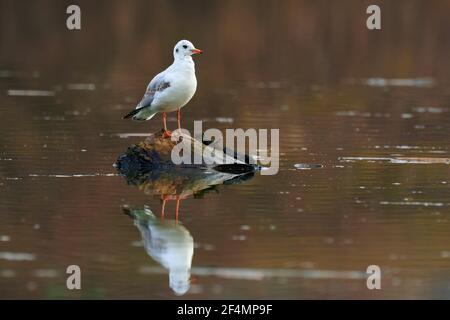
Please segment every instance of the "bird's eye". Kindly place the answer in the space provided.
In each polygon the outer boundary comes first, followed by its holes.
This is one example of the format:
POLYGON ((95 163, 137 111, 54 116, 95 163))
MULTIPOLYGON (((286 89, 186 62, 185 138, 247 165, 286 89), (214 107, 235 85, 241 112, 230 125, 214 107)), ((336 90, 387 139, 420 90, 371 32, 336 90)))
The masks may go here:
POLYGON ((183 48, 186 49, 189 47, 187 45, 183 45, 183 48))
POLYGON ((176 50, 177 54, 179 51, 178 47, 176 50))

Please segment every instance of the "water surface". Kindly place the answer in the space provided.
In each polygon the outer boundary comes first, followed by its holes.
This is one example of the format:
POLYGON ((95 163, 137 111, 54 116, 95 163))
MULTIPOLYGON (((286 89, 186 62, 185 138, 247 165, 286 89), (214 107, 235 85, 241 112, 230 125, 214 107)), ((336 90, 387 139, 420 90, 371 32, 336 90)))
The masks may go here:
MULTIPOLYGON (((383 31, 374 34, 363 28, 365 7, 359 2, 334 3, 330 1, 304 2, 294 1, 270 2, 262 10, 259 2, 213 2, 200 9, 182 4, 108 1, 104 3, 80 2, 84 17, 82 31, 72 33, 63 28, 60 4, 38 11, 38 3, 1 2, 0 73, 0 298, 140 298, 144 299, 203 298, 450 298, 450 102, 449 79, 448 2, 398 1, 409 8, 389 3, 383 9, 383 31), (192 131, 194 120, 204 120, 203 128, 280 128, 280 172, 274 176, 257 175, 240 183, 218 185, 180 200, 179 223, 175 222, 176 199, 166 200, 164 220, 160 220, 162 201, 154 183, 146 188, 128 184, 112 165, 125 149, 161 128, 161 116, 141 124, 121 119, 138 102, 149 79, 171 61, 172 45, 183 36, 190 39, 206 53, 196 59, 199 91, 182 113, 182 125, 192 131), (65 286, 67 265, 78 264, 82 271, 82 291, 68 291, 65 286), (366 267, 376 264, 382 268, 382 290, 376 291, 366 289, 366 267), (174 282, 170 286, 169 269, 174 282)), ((176 127, 175 115, 169 116, 169 127, 176 127)))

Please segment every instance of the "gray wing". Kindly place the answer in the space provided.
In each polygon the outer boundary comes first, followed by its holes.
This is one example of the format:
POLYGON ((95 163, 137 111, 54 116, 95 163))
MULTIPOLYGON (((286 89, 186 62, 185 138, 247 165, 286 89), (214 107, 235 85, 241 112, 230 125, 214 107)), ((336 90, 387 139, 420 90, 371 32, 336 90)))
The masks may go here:
POLYGON ((143 97, 139 103, 136 108, 139 109, 151 106, 152 103, 156 94, 156 93, 161 92, 170 87, 170 82, 165 80, 163 74, 158 74, 149 84, 143 97))
POLYGON ((164 74, 160 73, 152 79, 152 80, 149 84, 143 97, 139 103, 136 108, 123 117, 124 119, 129 118, 141 112, 143 108, 151 107, 156 94, 162 92, 171 86, 170 82, 164 79, 164 74))

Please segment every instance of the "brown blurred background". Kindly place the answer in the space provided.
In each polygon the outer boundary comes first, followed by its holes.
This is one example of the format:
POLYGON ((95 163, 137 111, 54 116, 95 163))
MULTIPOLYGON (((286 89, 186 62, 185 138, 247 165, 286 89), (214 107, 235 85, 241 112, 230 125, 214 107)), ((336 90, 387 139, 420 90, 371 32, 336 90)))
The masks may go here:
POLYGON ((0 10, 0 63, 27 70, 41 69, 44 74, 62 78, 79 73, 108 79, 113 85, 124 73, 132 75, 146 69, 150 74, 157 67, 170 63, 172 57, 168 54, 176 41, 182 38, 190 39, 199 47, 204 48, 205 54, 202 58, 203 69, 199 76, 220 87, 225 81, 252 79, 255 75, 260 79, 270 79, 274 75, 287 79, 301 79, 322 83, 349 77, 368 77, 375 73, 382 77, 404 78, 419 74, 447 78, 449 45, 448 22, 450 2, 433 0, 370 1, 346 0, 337 2, 324 0, 311 1, 184 1, 8 1, 2 0, 0 10), (79 4, 82 12, 82 31, 68 31, 65 26, 65 8, 70 4, 79 4), (366 9, 369 4, 379 4, 382 11, 382 31, 370 31, 365 27, 366 9))
MULTIPOLYGON (((292 0, 274 1, 16 1, 0 0, 0 240, 0 252, 34 254, 32 261, 17 261, 0 258, 0 298, 175 298, 168 288, 167 274, 142 274, 141 267, 161 267, 134 243, 141 238, 131 219, 122 214, 121 206, 150 207, 158 213, 161 203, 114 175, 113 164, 119 154, 143 137, 122 138, 124 133, 145 134, 161 129, 160 116, 142 124, 120 119, 137 103, 151 78, 172 62, 172 47, 182 37, 190 40, 205 53, 195 58, 198 82, 197 94, 183 111, 182 125, 192 130, 194 120, 204 120, 204 128, 280 128, 281 167, 278 176, 257 176, 244 184, 222 187, 200 199, 183 200, 180 218, 196 242, 193 267, 227 268, 362 271, 370 264, 379 264, 385 272, 381 292, 367 291, 365 281, 340 279, 269 278, 260 281, 198 276, 186 298, 383 298, 450 297, 449 167, 444 164, 396 164, 371 160, 344 162, 341 157, 408 157, 449 158, 449 100, 450 40, 449 23, 450 1, 397 0, 393 1, 296 1, 292 0), (68 292, 65 287, 65 266, 79 263, 85 275, 82 292, 68 292), (381 6, 382 31, 371 31, 366 28, 366 8, 370 3, 381 6), (81 8, 81 31, 70 31, 66 27, 66 6, 77 3, 81 8), (9 90, 45 90, 50 96, 16 96, 9 90), (296 170, 296 163, 321 163, 323 170, 296 170), (407 78, 409 84, 397 86, 388 84, 391 78, 407 78), (367 78, 388 81, 381 85, 367 85, 367 78), (419 79, 429 79, 430 84, 421 87, 419 79), (73 89, 78 83, 92 89, 73 89)), ((169 127, 176 125, 172 114, 169 127)))

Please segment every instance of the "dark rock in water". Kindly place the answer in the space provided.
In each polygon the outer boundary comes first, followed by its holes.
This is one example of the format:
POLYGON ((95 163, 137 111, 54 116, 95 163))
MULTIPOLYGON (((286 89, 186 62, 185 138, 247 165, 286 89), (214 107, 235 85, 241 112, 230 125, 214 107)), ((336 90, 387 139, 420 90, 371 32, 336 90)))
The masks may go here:
POLYGON ((197 196, 202 192, 220 184, 235 184, 250 179, 259 168, 255 165, 249 164, 224 154, 222 150, 214 149, 188 136, 182 136, 177 143, 163 136, 161 131, 139 143, 128 148, 126 152, 118 157, 115 166, 120 174, 124 176, 128 184, 136 185, 145 192, 155 195, 180 195, 184 196, 193 195, 197 196), (209 165, 205 163, 188 165, 175 165, 172 161, 171 156, 172 148, 179 143, 191 143, 193 153, 203 153, 204 148, 209 148, 206 153, 214 155, 207 162, 213 162, 215 156, 220 157, 227 163, 209 165))
POLYGON ((115 164, 115 165, 120 174, 126 174, 132 171, 145 171, 157 169, 162 169, 165 167, 174 165, 171 160, 171 149, 177 144, 169 138, 164 138, 162 135, 162 131, 147 138, 143 141, 129 147, 125 153, 119 156, 115 164))
POLYGON ((239 157, 236 153, 233 158, 222 150, 218 150, 211 147, 188 136, 182 135, 179 142, 175 142, 168 138, 163 136, 161 131, 147 138, 143 141, 135 145, 130 146, 125 153, 119 156, 115 165, 120 174, 127 176, 134 176, 138 173, 146 172, 152 170, 164 170, 176 166, 172 161, 171 154, 173 147, 179 143, 190 143, 193 154, 200 154, 205 157, 203 152, 206 147, 215 152, 207 152, 207 154, 214 154, 208 158, 208 163, 224 163, 220 164, 207 165, 206 163, 189 165, 178 165, 178 167, 185 167, 210 168, 217 171, 236 174, 240 174, 252 172, 259 170, 258 166, 250 163, 250 158, 246 155, 239 157), (245 159, 245 161, 237 160, 239 159, 245 159))

